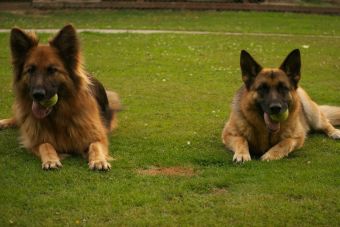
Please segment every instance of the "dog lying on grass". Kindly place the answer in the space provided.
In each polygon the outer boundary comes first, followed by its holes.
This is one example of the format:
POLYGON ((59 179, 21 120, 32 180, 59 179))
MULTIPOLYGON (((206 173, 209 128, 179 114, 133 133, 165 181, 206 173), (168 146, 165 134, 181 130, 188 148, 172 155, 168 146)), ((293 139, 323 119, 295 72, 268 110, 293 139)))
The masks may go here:
POLYGON ((67 25, 46 45, 40 44, 35 34, 25 32, 17 28, 11 29, 10 44, 14 72, 13 85, 15 94, 14 117, 0 121, 0 128, 4 128, 17 126, 20 130, 20 141, 23 146, 41 158, 43 169, 56 169, 62 167, 60 160, 60 153, 77 153, 86 155, 90 169, 97 170, 110 170, 108 143, 107 134, 116 127, 116 114, 120 107, 119 100, 116 93, 105 90, 102 84, 84 70, 82 63, 79 40, 77 36, 76 31, 72 25, 67 25))
POLYGON ((242 77, 244 84, 236 94, 233 100, 231 113, 222 133, 222 140, 226 147, 235 153, 233 159, 236 162, 243 162, 251 160, 251 154, 260 155, 262 160, 275 160, 280 159, 286 156, 291 152, 303 146, 307 133, 311 130, 322 131, 330 137, 334 139, 340 139, 340 131, 332 126, 335 125, 340 125, 340 107, 324 106, 318 106, 298 84, 301 76, 300 73, 301 63, 300 52, 297 48, 288 55, 279 68, 264 68, 257 63, 247 51, 242 51, 240 61, 242 77))

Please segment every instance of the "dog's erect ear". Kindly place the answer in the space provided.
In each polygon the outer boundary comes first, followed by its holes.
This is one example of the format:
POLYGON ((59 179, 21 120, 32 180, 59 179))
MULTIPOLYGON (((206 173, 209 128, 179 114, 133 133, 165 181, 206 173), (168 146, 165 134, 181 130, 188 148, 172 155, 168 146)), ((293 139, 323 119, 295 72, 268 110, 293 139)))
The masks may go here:
POLYGON ((290 80, 295 87, 296 88, 297 88, 299 80, 300 80, 301 74, 300 69, 301 71, 301 58, 299 49, 295 49, 288 55, 281 65, 280 68, 282 70, 287 74, 290 79, 290 80))
POLYGON ((262 70, 262 68, 252 57, 247 51, 243 50, 241 52, 240 59, 240 63, 242 74, 242 79, 244 82, 247 88, 248 89, 249 89, 258 73, 262 70))
POLYGON ((38 39, 34 33, 26 33, 20 29, 18 28, 14 28, 11 30, 10 39, 10 45, 12 57, 12 61, 14 72, 14 74, 15 80, 19 80, 22 73, 23 67, 23 65, 26 59, 26 56, 30 49, 38 45, 39 40, 38 39))
POLYGON ((20 67, 21 65, 25 60, 27 52, 33 47, 38 45, 38 40, 34 33, 26 33, 20 29, 18 28, 14 28, 11 30, 10 39, 10 46, 12 55, 12 59, 13 63, 16 68, 20 67))
POLYGON ((49 42, 51 46, 55 47, 59 52, 61 58, 64 60, 65 66, 69 67, 69 69, 75 69, 77 66, 79 62, 79 52, 80 46, 79 42, 75 28, 71 25, 66 25, 66 26, 62 28, 56 36, 49 42))

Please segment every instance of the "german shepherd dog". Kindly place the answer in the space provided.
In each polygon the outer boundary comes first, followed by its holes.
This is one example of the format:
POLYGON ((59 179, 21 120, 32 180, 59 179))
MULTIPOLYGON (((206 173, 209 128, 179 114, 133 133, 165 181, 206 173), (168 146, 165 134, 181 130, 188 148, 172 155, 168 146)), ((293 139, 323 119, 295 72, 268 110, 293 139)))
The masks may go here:
POLYGON ((255 61, 250 54, 243 50, 240 57, 240 62, 242 77, 244 84, 236 94, 233 100, 231 113, 222 133, 222 140, 226 147, 234 152, 233 161, 238 162, 251 161, 251 154, 257 156, 261 156, 261 160, 277 160, 287 156, 291 152, 302 147, 304 143, 307 133, 311 130, 323 132, 333 139, 340 139, 340 131, 331 125, 340 125, 340 107, 320 106, 313 102, 304 90, 298 85, 301 75, 300 71, 301 65, 300 51, 297 48, 288 55, 279 68, 264 68, 255 61), (281 122, 272 120, 269 116, 272 114, 281 114, 288 110, 289 114, 287 119, 281 122))
POLYGON ((23 146, 41 158, 43 169, 56 169, 62 167, 60 160, 60 153, 79 153, 87 157, 90 169, 97 170, 106 170, 110 169, 107 133, 111 131, 116 125, 116 113, 119 109, 119 100, 117 94, 113 92, 106 92, 102 84, 83 69, 79 40, 75 28, 71 25, 67 25, 46 45, 40 45, 35 33, 27 33, 17 28, 12 28, 10 36, 10 45, 12 56, 13 71, 14 75, 13 82, 15 97, 15 102, 13 106, 14 117, 0 121, 0 128, 19 127, 21 136, 20 141, 23 146), (58 94, 58 102, 53 107, 44 107, 40 102, 48 100, 58 94))

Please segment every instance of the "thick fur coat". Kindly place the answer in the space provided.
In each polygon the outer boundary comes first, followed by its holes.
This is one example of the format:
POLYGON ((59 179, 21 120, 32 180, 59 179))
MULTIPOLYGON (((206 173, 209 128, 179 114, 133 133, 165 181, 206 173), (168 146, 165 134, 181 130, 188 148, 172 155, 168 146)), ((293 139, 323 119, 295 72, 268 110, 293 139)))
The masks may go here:
POLYGON ((113 92, 106 92, 103 86, 83 69, 79 40, 73 25, 67 25, 46 45, 40 44, 35 34, 25 32, 17 28, 12 29, 10 41, 14 73, 13 84, 15 94, 14 117, 10 119, 0 120, 0 128, 15 126, 20 128, 20 140, 23 146, 40 157, 43 169, 52 169, 61 167, 60 153, 79 153, 87 157, 90 169, 106 170, 110 169, 107 133, 111 131, 116 125, 116 114, 120 107, 118 96, 113 92), (46 108, 39 103, 50 98, 56 94, 58 95, 58 101, 54 106, 46 108))

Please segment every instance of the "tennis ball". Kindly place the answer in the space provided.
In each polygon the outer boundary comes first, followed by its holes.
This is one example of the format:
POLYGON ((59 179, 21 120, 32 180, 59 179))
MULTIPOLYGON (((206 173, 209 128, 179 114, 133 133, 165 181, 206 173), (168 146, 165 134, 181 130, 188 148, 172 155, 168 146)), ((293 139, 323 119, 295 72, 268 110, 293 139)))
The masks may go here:
POLYGON ((39 104, 47 108, 50 107, 54 106, 57 102, 58 100, 58 95, 56 94, 48 100, 46 100, 39 102, 39 104))
POLYGON ((288 118, 289 114, 288 108, 285 112, 278 114, 271 114, 270 117, 273 121, 279 122, 284 121, 288 118))

